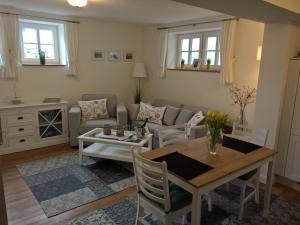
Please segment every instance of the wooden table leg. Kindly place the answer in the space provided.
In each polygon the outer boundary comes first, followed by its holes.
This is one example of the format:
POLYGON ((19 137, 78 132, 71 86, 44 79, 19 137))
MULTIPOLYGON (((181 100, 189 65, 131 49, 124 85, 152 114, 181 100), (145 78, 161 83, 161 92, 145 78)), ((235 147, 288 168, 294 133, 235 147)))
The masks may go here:
POLYGON ((79 165, 82 166, 83 156, 83 150, 84 146, 83 145, 83 141, 81 140, 79 140, 79 165))
POLYGON ((201 197, 202 195, 200 191, 199 190, 195 190, 193 194, 192 205, 192 210, 191 225, 200 225, 201 221, 201 217, 202 201, 201 197))
POLYGON ((271 196, 272 192, 273 177, 274 169, 274 160, 271 160, 268 165, 267 180, 265 188, 264 203, 263 217, 264 216, 268 216, 270 205, 271 196))

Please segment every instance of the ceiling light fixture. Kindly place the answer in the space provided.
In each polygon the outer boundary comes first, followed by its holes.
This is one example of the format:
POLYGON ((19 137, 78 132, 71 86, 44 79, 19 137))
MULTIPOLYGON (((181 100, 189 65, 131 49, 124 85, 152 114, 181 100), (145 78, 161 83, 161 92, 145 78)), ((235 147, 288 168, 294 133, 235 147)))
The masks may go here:
POLYGON ((69 4, 75 7, 83 7, 87 5, 87 0, 67 0, 69 4))

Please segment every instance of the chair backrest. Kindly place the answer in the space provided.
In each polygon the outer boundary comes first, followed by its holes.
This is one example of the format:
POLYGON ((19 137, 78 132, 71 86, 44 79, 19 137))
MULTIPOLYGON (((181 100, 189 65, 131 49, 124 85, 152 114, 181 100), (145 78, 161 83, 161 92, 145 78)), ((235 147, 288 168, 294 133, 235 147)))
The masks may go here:
POLYGON ((244 136, 242 135, 249 136, 250 136, 250 135, 252 132, 251 126, 250 128, 248 125, 243 125, 235 123, 233 123, 233 127, 232 132, 233 135, 237 135, 244 136))
POLYGON ((161 148, 170 145, 174 144, 187 140, 187 131, 186 124, 184 125, 177 125, 165 127, 160 128, 158 132, 159 136, 159 147, 161 148))
POLYGON ((82 96, 82 100, 85 101, 95 100, 100 99, 107 99, 107 108, 109 115, 109 117, 113 117, 114 118, 116 117, 117 101, 117 96, 113 94, 83 94, 82 96))
POLYGON ((167 212, 171 209, 170 200, 169 185, 167 177, 167 166, 166 162, 162 162, 162 163, 149 160, 145 158, 141 155, 141 147, 132 147, 132 153, 134 169, 136 181, 137 188, 138 192, 143 194, 148 200, 161 205, 164 207, 165 212, 167 212))
POLYGON ((253 130, 251 136, 251 142, 253 143, 261 146, 265 146, 267 140, 268 134, 268 129, 264 129, 256 128, 254 129, 253 130))

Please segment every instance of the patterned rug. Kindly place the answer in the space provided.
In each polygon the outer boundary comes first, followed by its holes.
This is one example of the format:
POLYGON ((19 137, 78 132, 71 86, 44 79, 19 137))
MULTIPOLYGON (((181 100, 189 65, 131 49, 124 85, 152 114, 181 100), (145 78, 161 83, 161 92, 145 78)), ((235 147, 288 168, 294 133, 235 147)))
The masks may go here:
MULTIPOLYGON (((206 203, 203 204, 201 225, 300 225, 300 204, 290 202, 278 196, 272 195, 270 213, 266 219, 261 215, 263 204, 263 190, 261 193, 261 201, 259 205, 256 205, 253 200, 248 203, 245 209, 244 217, 242 221, 238 221, 237 217, 239 205, 239 188, 231 186, 230 192, 228 192, 223 188, 219 188, 212 194, 213 204, 213 211, 208 213, 206 203)), ((136 197, 132 197, 118 202, 105 208, 97 210, 88 214, 60 225, 134 225, 135 221, 137 202, 136 197)), ((148 222, 152 225, 162 225, 157 221, 151 218, 148 222)), ((179 225, 179 222, 174 222, 173 225, 179 225)))
POLYGON ((29 187, 47 216, 50 217, 91 202, 105 197, 125 189, 135 184, 133 175, 134 176, 131 164, 118 162, 110 160, 99 160, 88 157, 84 157, 83 164, 84 164, 83 168, 79 164, 78 153, 74 152, 60 155, 19 165, 17 167, 20 173, 29 187))

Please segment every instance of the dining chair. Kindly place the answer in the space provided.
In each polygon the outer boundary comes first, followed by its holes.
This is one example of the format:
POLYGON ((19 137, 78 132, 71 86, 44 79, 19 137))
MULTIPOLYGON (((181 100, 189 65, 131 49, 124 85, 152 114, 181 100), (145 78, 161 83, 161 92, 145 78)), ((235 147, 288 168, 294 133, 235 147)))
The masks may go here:
POLYGON ((186 124, 182 124, 178 125, 175 125, 162 127, 158 130, 159 142, 159 147, 161 148, 170 145, 174 144, 187 140, 187 129, 186 124))
MULTIPOLYGON (((240 205, 238 217, 239 220, 242 220, 244 211, 244 207, 247 202, 253 198, 251 197, 255 197, 255 200, 256 204, 259 204, 259 186, 260 168, 249 172, 226 184, 227 191, 229 191, 229 184, 233 184, 240 187, 241 188, 240 199, 240 205), (253 190, 248 194, 246 196, 246 190, 248 186, 249 187, 253 190)), ((261 146, 265 146, 268 134, 268 129, 258 129, 254 128, 252 132, 249 142, 261 146)))
MULTIPOLYGON (((178 143, 188 140, 187 129, 187 128, 186 124, 179 124, 181 125, 177 125, 162 127, 158 130, 159 134, 159 146, 160 148, 178 143)), ((211 212, 212 210, 212 201, 211 194, 209 193, 204 193, 203 195, 207 203, 208 207, 208 211, 211 212)))
POLYGON ((169 182, 167 176, 167 166, 166 162, 157 162, 146 159, 141 154, 141 147, 132 147, 132 151, 134 170, 138 194, 138 206, 136 220, 136 225, 151 225, 147 220, 148 217, 152 216, 157 219, 165 225, 171 225, 174 220, 182 218, 182 224, 185 224, 187 213, 191 212, 192 194, 169 182), (145 215, 145 210, 151 214, 145 215))

